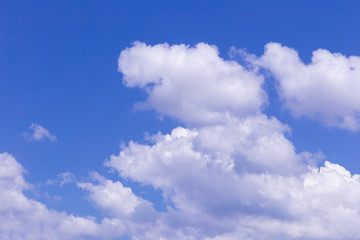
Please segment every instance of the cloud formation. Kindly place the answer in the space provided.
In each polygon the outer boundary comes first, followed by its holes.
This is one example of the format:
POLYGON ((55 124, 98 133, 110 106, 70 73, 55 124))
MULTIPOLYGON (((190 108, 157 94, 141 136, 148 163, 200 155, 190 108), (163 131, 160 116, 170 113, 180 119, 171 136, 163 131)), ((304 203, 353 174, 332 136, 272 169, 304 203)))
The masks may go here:
MULTIPOLYGON (((175 128, 171 134, 153 136, 157 141, 151 146, 130 142, 129 146, 121 151, 119 155, 113 155, 107 165, 117 170, 121 176, 162 190, 164 197, 169 203, 167 212, 158 215, 157 226, 162 236, 166 239, 175 239, 172 234, 178 233, 185 239, 319 239, 358 239, 360 235, 357 224, 360 219, 360 176, 351 174, 339 165, 326 162, 319 168, 307 165, 307 169, 301 168, 307 164, 298 162, 304 155, 293 152, 287 159, 294 166, 289 166, 288 170, 303 169, 301 172, 285 173, 279 164, 277 170, 265 170, 267 165, 275 160, 272 153, 273 149, 267 148, 261 152, 265 167, 263 171, 252 167, 247 167, 246 160, 225 151, 219 153, 216 149, 209 151, 197 146, 197 142, 203 133, 183 128, 175 128), (160 230, 165 226, 166 231, 160 230)), ((253 139, 256 143, 261 144, 261 140, 253 139)), ((286 146, 280 144, 279 148, 286 148, 286 146)))
POLYGON ((154 109, 161 114, 176 118, 189 124, 202 125, 222 121, 225 114, 239 116, 259 113, 262 107, 267 101, 267 97, 261 86, 265 79, 254 71, 247 70, 235 61, 227 61, 219 57, 219 53, 216 46, 200 43, 193 48, 183 44, 177 45, 159 44, 154 46, 150 46, 140 42, 135 42, 133 46, 121 52, 118 62, 118 70, 124 74, 123 81, 126 86, 144 88, 148 95, 146 101, 136 106, 154 109))
POLYGON ((353 131, 359 130, 360 126, 360 82, 359 78, 360 74, 360 57, 356 56, 347 57, 339 53, 332 53, 324 49, 319 49, 313 52, 311 63, 306 64, 300 59, 296 50, 283 46, 278 43, 268 43, 265 47, 264 55, 259 59, 257 63, 270 70, 277 81, 278 85, 278 93, 286 109, 290 110, 293 116, 298 117, 304 116, 311 119, 324 123, 326 125, 346 129, 353 131))
POLYGON ((121 235, 123 231, 119 220, 104 218, 101 223, 96 223, 92 217, 80 217, 48 209, 44 204, 29 198, 24 195, 23 191, 31 189, 31 185, 25 181, 23 175, 24 169, 15 159, 12 155, 5 153, 0 153, 0 239, 8 240, 15 240, 26 239, 30 240, 47 239, 61 240, 68 239, 87 239, 90 237, 94 237, 98 239, 112 239, 117 235, 121 235))
POLYGON ((124 187, 121 182, 113 182, 103 177, 94 171, 91 175, 93 179, 98 181, 97 185, 87 182, 78 182, 78 187, 79 187, 89 192, 89 199, 99 206, 104 210, 107 211, 110 215, 119 217, 131 214, 135 211, 135 208, 139 208, 142 204, 146 207, 151 208, 152 204, 140 198, 133 194, 131 188, 124 187))
MULTIPOLYGON (((360 203, 360 175, 352 174, 340 165, 324 161, 323 153, 298 152, 293 144, 287 137, 291 132, 291 128, 274 117, 266 116, 261 110, 268 100, 263 89, 264 78, 253 69, 244 68, 238 63, 221 59, 216 47, 202 43, 195 46, 161 44, 153 46, 138 42, 123 51, 119 58, 119 70, 123 73, 125 86, 143 88, 149 96, 143 104, 159 113, 182 121, 186 125, 174 128, 169 134, 160 133, 147 137, 148 143, 129 142, 117 155, 113 155, 104 164, 125 179, 160 190, 166 207, 166 211, 157 211, 151 202, 135 194, 131 188, 93 172, 89 181, 79 181, 70 173, 60 174, 54 183, 62 184, 73 182, 86 193, 89 201, 106 216, 99 223, 90 217, 80 217, 49 210, 41 203, 26 197, 22 191, 31 187, 23 178, 21 165, 9 154, 0 154, 0 239, 9 239, 79 239, 83 238, 108 239, 125 236, 135 239, 247 239, 251 240, 332 239, 359 239, 360 203)), ((344 120, 347 112, 333 111, 318 112, 316 106, 331 102, 332 96, 322 99, 320 94, 326 95, 326 91, 321 89, 312 109, 301 95, 301 91, 311 97, 315 88, 323 86, 315 81, 335 81, 339 78, 323 75, 330 65, 347 76, 346 67, 335 67, 343 61, 348 65, 351 58, 331 54, 324 50, 314 52, 313 62, 307 65, 303 64, 294 50, 272 43, 267 45, 264 55, 260 58, 252 57, 252 63, 271 69, 279 84, 279 92, 285 105, 296 115, 314 117, 309 113, 320 114, 328 125, 357 130, 357 125, 344 120), (339 121, 330 121, 332 113, 339 121), (295 90, 301 82, 304 86, 299 87, 299 95, 295 90), (305 80, 299 78, 302 73, 305 80)), ((355 122, 357 117, 350 114, 355 122)))
POLYGON ((47 129, 40 125, 35 123, 32 123, 29 128, 29 132, 27 132, 23 133, 23 136, 27 139, 31 140, 38 141, 45 139, 46 139, 52 142, 56 142, 57 141, 57 137, 49 132, 47 129))
MULTIPOLYGON (((239 67, 240 71, 233 72, 231 85, 227 80, 228 73, 217 74, 217 66, 229 64, 237 68, 241 65, 219 59, 215 48, 205 44, 199 44, 194 48, 179 45, 169 46, 165 44, 152 46, 137 43, 132 47, 123 51, 119 58, 119 69, 124 75, 124 81, 127 86, 144 88, 148 92, 147 104, 161 113, 182 120, 189 128, 179 127, 174 129, 171 134, 160 134, 153 136, 151 144, 140 144, 132 142, 117 155, 113 155, 105 165, 116 170, 123 177, 162 190, 164 199, 168 201, 168 211, 159 215, 157 222, 161 236, 170 240, 175 232, 185 239, 354 239, 359 237, 360 232, 354 223, 360 219, 359 210, 360 204, 357 197, 360 192, 359 175, 352 175, 340 165, 325 162, 323 167, 318 168, 313 164, 322 161, 323 157, 322 153, 297 153, 292 143, 286 137, 290 128, 273 117, 269 118, 261 113, 261 107, 265 102, 262 88, 263 80, 255 71, 239 67), (230 105, 220 100, 226 95, 223 90, 236 86, 243 89, 253 89, 245 94, 231 95, 230 105), (243 110, 235 99, 241 95, 241 103, 250 102, 251 111, 243 110), (207 87, 213 83, 215 92, 207 94, 207 87), (216 98, 220 105, 211 105, 216 98), (185 104, 188 100, 191 104, 185 104)), ((283 72, 292 74, 297 68, 301 68, 301 61, 291 57, 279 58, 276 54, 282 55, 285 50, 281 48, 273 50, 274 56, 268 54, 268 49, 259 61, 261 66, 269 68, 281 83, 283 72), (277 68, 281 75, 272 70, 277 68)), ((268 44, 267 49, 280 45, 268 44)), ((353 129, 350 125, 344 124, 345 128, 353 129)), ((321 57, 315 62, 323 62, 321 57)))

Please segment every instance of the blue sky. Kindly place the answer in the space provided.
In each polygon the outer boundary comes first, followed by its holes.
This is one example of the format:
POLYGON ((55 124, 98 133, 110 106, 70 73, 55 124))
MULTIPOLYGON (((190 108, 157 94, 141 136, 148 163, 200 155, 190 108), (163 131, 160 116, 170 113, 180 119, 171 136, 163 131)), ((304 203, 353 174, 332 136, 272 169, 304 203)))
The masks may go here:
MULTIPOLYGON (((229 189, 241 195, 220 206, 203 203, 204 211, 194 214, 201 219, 196 224, 186 220, 195 218, 190 209, 203 200, 186 187, 185 180, 178 182, 159 171, 146 172, 130 164, 132 158, 145 166, 147 160, 155 168, 162 169, 158 159, 170 152, 174 162, 186 159, 186 143, 175 142, 163 149, 168 143, 161 137, 147 137, 158 133, 169 134, 179 126, 187 128, 174 133, 172 140, 180 136, 187 139, 198 153, 214 162, 224 160, 225 149, 203 143, 201 135, 221 139, 222 134, 236 132, 242 121, 261 122, 272 130, 256 132, 260 126, 254 126, 256 138, 280 136, 277 140, 284 144, 285 152, 265 153, 232 152, 228 157, 236 162, 244 156, 250 159, 242 171, 256 174, 265 173, 271 176, 287 176, 291 173, 297 179, 306 179, 307 167, 325 167, 325 161, 342 166, 353 174, 360 173, 358 157, 360 102, 357 97, 360 63, 348 56, 360 56, 359 41, 360 3, 355 1, 136 1, 20 1, 0 1, 0 153, 10 153, 2 158, 20 164, 27 171, 20 174, 31 187, 20 187, 19 197, 23 192, 28 200, 33 200, 60 215, 83 217, 94 216, 98 225, 92 233, 71 233, 58 231, 56 223, 48 226, 54 239, 77 239, 84 237, 99 239, 114 239, 126 236, 135 239, 190 239, 221 238, 238 239, 239 236, 250 239, 297 239, 297 233, 280 230, 276 233, 260 228, 252 216, 279 221, 285 226, 290 218, 285 210, 283 217, 275 216, 274 211, 282 202, 271 203, 270 209, 232 205, 232 201, 242 202, 242 195, 252 195, 242 189, 229 189), (108 206, 101 201, 99 186, 110 187, 103 182, 121 183, 121 194, 128 196, 135 207, 123 204, 121 198, 108 206), (254 98, 240 98, 237 93, 224 94, 216 83, 218 79, 227 83, 229 76, 240 80, 237 90, 248 88, 254 98), (228 214, 228 208, 240 214, 233 218, 236 224, 225 227, 212 221, 219 211, 228 214), (203 54, 217 54, 215 48, 220 56, 213 58, 214 64, 193 70, 191 62, 203 61, 203 54), (122 223, 115 230, 103 231, 102 219, 116 219, 122 223), (276 160, 266 158, 272 154, 294 158, 277 166, 276 160), (176 46, 188 65, 166 65, 168 61, 177 62, 176 46), (308 152, 316 165, 301 164, 296 161, 305 162, 302 152, 308 152), (139 216, 147 220, 153 230, 135 229, 141 225, 139 216), (319 66, 312 59, 313 51, 324 49, 328 52, 319 52, 319 66), (182 107, 190 101, 199 116, 182 107), (137 102, 147 102, 148 109, 139 110, 135 107, 137 102), (234 219, 252 218, 253 226, 234 219), (61 185, 61 173, 68 173, 69 179, 61 185), (96 172, 106 179, 98 182, 91 172, 96 172), (162 81, 171 83, 179 89, 169 90, 162 81), (43 127, 38 138, 32 135, 37 127, 43 127), (135 209, 141 209, 142 215, 127 215, 135 209), (155 59, 165 59, 163 66, 154 65, 155 59), (243 229, 254 229, 262 234, 252 235, 243 229), (160 146, 151 153, 145 154, 149 146, 160 146), (290 55, 295 49, 302 64, 296 62, 296 55, 290 55), (132 150, 130 140, 138 144, 137 150, 132 150), (172 223, 158 226, 152 224, 163 221, 172 223), (184 143, 184 152, 177 153, 180 145, 184 143), (238 61, 236 66, 230 66, 228 60, 238 61), (186 131, 197 131, 199 136, 195 137, 186 131), (131 189, 133 195, 129 197, 124 189, 131 189), (305 88, 300 83, 304 79, 309 83, 305 88), (226 110, 232 120, 224 119, 226 110), (266 99, 260 99, 261 91, 266 95, 266 99), (272 115, 279 123, 269 121, 272 115), (205 43, 202 51, 197 43, 205 43), (293 83, 295 92, 286 83, 293 83), (273 41, 282 45, 267 45, 273 41), (255 165, 250 158, 259 159, 255 165), (276 58, 285 60, 279 65, 276 58), (263 53, 266 45, 270 53, 263 53), (216 93, 209 86, 220 89, 216 93), (232 46, 235 53, 228 54, 232 46), (193 75, 198 70, 204 74, 193 75), (333 65, 325 65, 331 59, 333 65), (212 103, 212 95, 218 102, 212 103), (179 228, 182 235, 175 234, 179 228), (135 44, 136 40, 146 45, 135 44), (116 216, 108 213, 119 212, 116 216), (124 210, 118 206, 127 206, 124 210)), ((333 233, 325 228, 320 217, 318 230, 310 230, 300 239, 345 239, 356 239, 360 233, 352 229, 346 234, 337 229, 338 223, 331 223, 333 233)), ((187 169, 184 161, 184 175, 179 169, 179 179, 193 170, 205 173, 193 178, 203 190, 208 188, 202 184, 209 176, 232 185, 230 176, 215 172, 213 176, 195 164, 193 169, 187 169)), ((339 197, 357 195, 360 187, 337 189, 332 197, 340 202, 330 203, 340 205, 346 202, 354 209, 360 208, 359 202, 339 197)), ((10 231, 0 228, 0 235, 5 239, 18 236, 24 238, 27 229, 10 231)), ((241 130, 233 141, 226 144, 240 150, 241 130)), ((203 191, 200 196, 217 196, 221 191, 203 191)), ((258 196, 252 202, 269 201, 258 196)), ((351 212, 349 219, 356 221, 358 216, 351 212)), ((32 232, 26 239, 39 239, 32 232)), ((305 204, 306 200, 297 199, 293 202, 305 204)), ((292 217, 300 214, 290 209, 292 217)), ((319 202, 326 195, 318 194, 319 202)), ((20 221, 27 221, 19 216, 20 221)))

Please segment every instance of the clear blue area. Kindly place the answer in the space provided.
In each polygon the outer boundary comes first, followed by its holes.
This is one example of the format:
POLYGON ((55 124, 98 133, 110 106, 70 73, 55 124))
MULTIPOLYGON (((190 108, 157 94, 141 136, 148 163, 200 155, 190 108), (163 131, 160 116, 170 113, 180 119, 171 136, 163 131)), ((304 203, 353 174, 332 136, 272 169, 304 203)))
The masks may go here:
MULTIPOLYGON (((134 103, 145 99, 145 93, 136 89, 128 89, 122 85, 122 75, 116 71, 118 54, 136 40, 149 44, 168 43, 182 43, 193 45, 201 41, 217 45, 222 57, 228 58, 227 52, 231 46, 245 48, 251 53, 261 56, 265 44, 272 40, 297 49, 304 62, 309 62, 313 50, 323 48, 348 55, 360 55, 360 1, 287 0, 209 1, 202 0, 160 1, 106 1, 2 0, 0 4, 0 152, 10 152, 27 169, 26 180, 37 185, 41 192, 47 192, 51 195, 61 195, 62 199, 54 202, 40 195, 35 197, 52 208, 82 215, 97 215, 88 201, 83 199, 86 195, 73 185, 66 185, 62 188, 45 185, 46 180, 56 178, 57 174, 68 171, 86 180, 89 171, 96 171, 114 179, 120 179, 103 167, 104 160, 120 151, 119 144, 131 140, 142 142, 144 133, 169 132, 172 128, 181 124, 170 119, 159 120, 154 112, 135 112, 132 107, 134 103), (21 135, 33 123, 38 123, 57 136, 58 142, 52 143, 47 141, 33 142, 26 141, 21 135)), ((269 83, 270 105, 265 113, 275 116, 292 127, 291 139, 299 151, 323 151, 328 160, 341 164, 353 173, 360 173, 360 134, 323 127, 316 123, 291 118, 288 112, 282 110, 270 80, 269 83)), ((133 187, 136 193, 154 202, 158 210, 166 210, 158 190, 123 181, 124 185, 133 187)))

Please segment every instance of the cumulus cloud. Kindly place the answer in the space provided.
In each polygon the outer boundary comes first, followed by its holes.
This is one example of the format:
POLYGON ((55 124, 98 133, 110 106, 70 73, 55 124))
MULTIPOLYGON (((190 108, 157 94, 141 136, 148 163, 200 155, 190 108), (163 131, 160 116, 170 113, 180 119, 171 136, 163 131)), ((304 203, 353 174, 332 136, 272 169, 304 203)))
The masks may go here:
POLYGON ((185 45, 175 45, 161 44, 150 46, 136 41, 133 46, 121 52, 118 62, 118 70, 124 74, 123 82, 127 87, 137 87, 146 89, 148 96, 146 101, 136 106, 154 109, 161 114, 176 118, 188 124, 207 124, 222 121, 225 114, 239 116, 258 113, 267 101, 267 96, 261 87, 264 81, 262 76, 253 71, 247 70, 235 61, 227 61, 219 57, 219 53, 216 46, 200 43, 193 47, 185 45))
POLYGON ((106 179, 94 171, 92 174, 92 178, 98 181, 97 185, 87 182, 79 182, 77 183, 79 187, 89 192, 89 197, 96 205, 101 207, 105 211, 109 214, 113 216, 120 217, 134 213, 136 209, 146 209, 144 208, 152 209, 152 204, 138 197, 132 192, 131 188, 124 187, 120 181, 114 182, 110 180, 106 179))
POLYGON ((32 123, 29 128, 29 130, 28 132, 24 132, 23 135, 26 139, 37 141, 44 139, 47 139, 52 142, 56 142, 57 141, 57 137, 49 132, 47 129, 38 124, 34 123, 32 123))
MULTIPOLYGON (((290 133, 290 128, 273 117, 269 117, 261 113, 261 108, 267 99, 262 88, 263 78, 257 72, 257 68, 245 68, 236 63, 219 58, 216 47, 198 43, 194 48, 183 45, 170 46, 166 44, 151 46, 136 42, 133 47, 124 50, 119 57, 119 69, 124 75, 124 82, 126 86, 144 88, 149 95, 144 104, 162 114, 182 120, 189 128, 177 127, 169 134, 158 134, 148 138, 153 142, 146 144, 131 142, 118 155, 112 155, 105 165, 116 170, 120 176, 161 190, 168 204, 167 212, 156 215, 156 224, 151 229, 143 229, 143 236, 156 230, 165 239, 250 239, 358 239, 360 232, 355 224, 360 220, 358 195, 360 191, 359 175, 352 175, 341 166, 326 161, 320 169, 315 165, 325 158, 321 153, 297 152, 294 145, 285 136, 290 133)), ((276 44, 268 44, 264 56, 259 59, 251 55, 248 60, 270 70, 279 82, 280 95, 287 106, 299 115, 307 113, 307 103, 313 102, 313 112, 317 111, 316 107, 321 105, 321 96, 330 101, 334 96, 327 96, 324 89, 315 99, 310 98, 318 85, 313 85, 313 76, 322 79, 321 70, 326 72, 329 64, 324 59, 330 58, 335 66, 338 60, 358 61, 321 50, 314 53, 313 63, 306 65, 300 61, 295 51, 276 44), (298 94, 287 98, 288 90, 283 87, 286 82, 296 94, 298 85, 297 78, 306 78, 298 94), (293 107, 287 99, 291 97, 295 98, 293 107)), ((326 119, 326 123, 352 129, 357 128, 341 114, 352 111, 337 112, 337 107, 334 112, 326 111, 320 116, 326 119)), ((339 79, 329 75, 327 81, 335 81, 339 79)), ((334 92, 337 85, 331 85, 334 92)))
MULTIPOLYGON (((152 187, 161 191, 167 211, 157 211, 151 202, 136 195, 133 190, 120 182, 108 179, 93 171, 89 181, 79 181, 70 173, 61 174, 54 182, 59 185, 75 181, 78 187, 83 190, 96 208, 101 210, 105 217, 99 223, 90 217, 80 217, 49 210, 44 205, 25 196, 22 192, 31 186, 23 179, 21 166, 10 154, 0 154, 0 239, 75 239, 87 238, 106 239, 128 236, 134 239, 245 239, 251 240, 304 239, 360 239, 358 224, 360 217, 360 175, 352 174, 340 165, 326 161, 317 166, 324 158, 323 153, 297 152, 293 144, 287 137, 291 132, 291 128, 274 117, 267 116, 261 112, 261 108, 266 102, 266 95, 262 89, 263 79, 254 69, 250 70, 235 62, 227 61, 220 58, 216 47, 205 44, 198 44, 194 48, 183 45, 170 46, 166 44, 151 46, 136 42, 133 47, 124 50, 119 57, 119 69, 124 75, 124 83, 129 87, 140 87, 146 90, 148 97, 143 104, 163 114, 183 121, 186 126, 174 128, 169 134, 160 133, 147 137, 148 143, 129 142, 117 155, 112 155, 104 164, 124 179, 152 187)), ((277 79, 287 76, 301 66, 306 69, 318 62, 306 65, 296 58, 287 57, 283 59, 274 55, 286 52, 297 57, 296 51, 271 43, 267 48, 278 47, 272 58, 266 50, 264 56, 259 59, 252 55, 252 61, 269 68, 277 79), (272 64, 277 58, 284 69, 276 73, 272 64)), ((303 70, 308 74, 315 74, 308 70, 303 70)))
POLYGON ((100 239, 111 239, 117 235, 121 235, 124 230, 119 220, 106 218, 100 223, 96 223, 92 217, 80 217, 47 209, 45 205, 29 198, 24 195, 23 191, 31 188, 31 185, 24 180, 23 175, 24 169, 15 159, 12 155, 5 153, 0 153, 0 239, 12 239, 16 240, 25 239, 33 240, 44 239, 87 239, 91 238, 100 239))
MULTIPOLYGON (((204 149, 198 142, 203 137, 209 137, 207 132, 215 129, 191 130, 179 127, 173 130, 171 134, 160 134, 153 136, 156 141, 153 145, 143 145, 132 142, 117 155, 113 155, 106 165, 117 170, 121 176, 162 190, 164 197, 170 204, 166 213, 158 214, 155 226, 165 239, 177 239, 170 236, 175 233, 181 233, 183 239, 322 239, 358 239, 360 235, 357 224, 360 219, 360 176, 351 174, 341 166, 327 162, 320 168, 310 166, 301 160, 303 154, 296 154, 290 142, 279 142, 279 148, 292 153, 285 158, 291 165, 281 161, 276 163, 276 155, 270 146, 261 152, 263 162, 256 163, 264 168, 255 168, 246 161, 254 161, 252 155, 248 158, 235 153, 231 146, 227 149, 204 149), (272 169, 269 163, 274 163, 280 170, 272 169), (290 175, 283 170, 292 170, 298 169, 290 175)), ((261 136, 249 137, 254 133, 233 129, 240 138, 245 136, 251 144, 262 144, 261 136)), ((241 149, 243 139, 236 146, 241 149)), ((117 208, 115 203, 113 210, 117 208)))
MULTIPOLYGON (((291 143, 281 137, 281 133, 274 125, 275 130, 265 129, 270 133, 256 133, 250 126, 256 119, 247 119, 243 122, 226 126, 215 127, 198 130, 191 130, 180 127, 173 130, 171 134, 153 136, 157 143, 151 146, 139 144, 132 142, 117 156, 113 155, 105 165, 115 168, 123 177, 129 178, 135 181, 150 185, 163 191, 165 197, 175 204, 177 209, 186 212, 201 210, 212 215, 219 217, 249 211, 257 211, 256 206, 259 196, 251 185, 244 183, 243 176, 249 173, 254 174, 263 174, 268 173, 286 175, 293 175, 300 174, 306 171, 306 166, 301 160, 301 156, 296 154, 291 143), (231 135, 229 139, 225 139, 229 132, 238 137, 235 142, 231 135), (214 148, 212 144, 218 141, 223 143, 214 148)), ((265 118, 260 121, 254 129, 261 132, 261 121, 270 121, 265 118)), ((279 122, 271 122, 275 125, 279 122)))
POLYGON ((277 81, 278 85, 278 93, 286 109, 290 110, 293 115, 297 117, 303 116, 323 123, 330 126, 346 129, 354 131, 360 129, 360 83, 359 79, 360 73, 360 57, 356 56, 347 57, 339 53, 332 53, 324 49, 319 49, 313 52, 312 58, 310 63, 306 64, 300 59, 296 50, 283 46, 278 43, 270 43, 265 46, 265 52, 258 62, 262 66, 270 70, 277 81))

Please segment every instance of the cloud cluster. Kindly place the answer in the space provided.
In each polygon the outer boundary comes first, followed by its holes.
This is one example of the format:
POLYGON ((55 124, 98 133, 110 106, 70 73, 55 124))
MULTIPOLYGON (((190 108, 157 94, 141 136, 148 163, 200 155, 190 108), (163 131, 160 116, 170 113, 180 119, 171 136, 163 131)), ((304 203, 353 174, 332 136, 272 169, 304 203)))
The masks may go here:
MULTIPOLYGON (((131 142, 128 147, 122 150, 119 155, 113 155, 107 165, 117 170, 121 176, 162 190, 164 197, 169 203, 168 212, 161 215, 157 220, 173 230, 169 233, 161 232, 164 239, 177 239, 170 236, 179 231, 185 239, 358 239, 360 235, 357 224, 360 219, 360 176, 351 174, 341 166, 327 162, 320 169, 307 165, 307 169, 302 168, 307 164, 300 161, 303 155, 298 155, 290 149, 291 153, 287 159, 294 166, 284 165, 284 170, 302 169, 302 171, 291 174, 266 168, 269 163, 277 164, 271 148, 261 152, 264 163, 256 163, 265 167, 263 171, 248 166, 247 160, 232 154, 232 149, 222 151, 219 157, 217 149, 205 150, 198 146, 198 139, 209 134, 179 127, 173 130, 171 134, 153 136, 157 140, 152 146, 139 144, 131 142)), ((279 148, 287 149, 287 143, 279 143, 279 148)), ((258 139, 254 139, 254 144, 262 144, 258 139)))
POLYGON ((104 218, 101 223, 96 223, 92 217, 79 217, 61 212, 50 210, 43 204, 29 198, 24 195, 23 191, 31 189, 31 185, 24 180, 23 175, 23 168, 15 159, 12 155, 5 153, 0 153, 0 239, 9 240, 16 240, 27 239, 31 240, 46 239, 62 240, 67 239, 88 239, 92 237, 99 239, 112 239, 117 235, 121 235, 124 230, 119 222, 114 219, 104 218))
MULTIPOLYGON (((143 88, 148 95, 146 100, 138 106, 156 110, 159 114, 179 119, 185 126, 174 128, 170 134, 159 133, 147 138, 148 143, 142 144, 132 141, 122 148, 118 155, 113 155, 104 164, 124 179, 160 189, 167 211, 157 211, 151 202, 138 196, 119 181, 113 181, 93 172, 90 180, 79 182, 71 173, 64 173, 50 183, 60 185, 73 182, 86 193, 88 198, 106 216, 100 223, 91 218, 79 217, 49 210, 44 205, 25 196, 22 192, 31 186, 23 179, 21 166, 10 154, 0 154, 0 239, 56 239, 79 239, 84 238, 105 239, 126 236, 136 239, 245 239, 249 240, 302 239, 360 239, 360 231, 357 225, 360 220, 360 175, 353 175, 341 166, 326 161, 318 167, 324 157, 321 153, 299 152, 287 137, 291 128, 277 119, 262 113, 262 107, 267 104, 267 97, 262 87, 264 79, 255 68, 245 68, 238 63, 220 58, 216 47, 203 43, 194 46, 161 44, 152 46, 137 42, 133 46, 121 52, 118 62, 125 86, 143 88)), ((269 69, 278 82, 279 94, 287 108, 296 116, 308 116, 330 125, 352 130, 358 129, 356 98, 353 91, 344 98, 340 97, 348 90, 356 91, 355 73, 358 69, 356 56, 348 58, 322 50, 315 51, 311 65, 302 63, 295 51, 275 43, 269 43, 262 57, 252 57, 249 61, 258 66, 269 69), (322 106, 330 103, 333 108, 322 106)), ((33 136, 47 136, 43 134, 36 135, 36 125, 33 136)))
MULTIPOLYGON (((273 117, 269 118, 261 113, 261 106, 267 101, 262 89, 263 79, 255 70, 243 68, 238 64, 220 59, 215 48, 206 44, 199 44, 194 48, 181 45, 162 45, 148 46, 142 43, 137 43, 132 47, 123 51, 119 58, 119 70, 124 74, 124 81, 127 86, 144 88, 148 95, 146 104, 160 113, 179 119, 191 128, 176 127, 171 134, 159 134, 152 137, 153 143, 148 145, 132 142, 117 155, 113 155, 106 165, 115 169, 123 177, 162 190, 164 198, 169 204, 167 213, 161 215, 158 222, 165 218, 172 219, 164 222, 173 232, 181 233, 185 239, 335 239, 358 239, 360 232, 354 224, 360 217, 358 196, 360 190, 358 174, 353 176, 341 166, 327 162, 319 169, 313 164, 322 160, 322 153, 314 154, 307 152, 297 153, 292 143, 286 137, 290 128, 273 117), (244 110, 242 103, 251 106, 251 110, 244 110), (235 89, 234 96, 228 92, 229 88, 235 89), (232 99, 227 102, 226 94, 232 99)), ((329 64, 324 64, 324 58, 335 58, 333 65, 338 65, 337 60, 344 57, 330 54, 322 58, 319 53, 310 66, 303 65, 293 51, 276 44, 268 44, 262 58, 252 58, 253 63, 270 70, 279 83, 279 93, 286 92, 283 86, 284 82, 293 87, 290 96, 300 96, 300 105, 305 103, 307 91, 314 90, 312 84, 314 77, 322 74, 321 68, 327 68, 329 64), (308 77, 309 88, 297 93, 298 78, 308 77), (302 72, 302 68, 312 68, 316 70, 302 72), (299 77, 289 83, 289 77, 299 77)), ((324 103, 309 98, 309 102, 313 101, 314 112, 321 115, 321 111, 315 107, 324 103)), ((337 109, 326 112, 346 119, 346 112, 336 113, 337 109)), ((335 100, 340 95, 326 96, 326 90, 322 89, 324 97, 335 100)), ((309 109, 299 107, 300 113, 307 114, 309 109)), ((347 120, 343 128, 354 129, 347 120)), ((163 236, 170 239, 172 235, 162 231, 163 236)), ((339 126, 327 119, 327 124, 339 126)))
POLYGON ((313 52, 311 63, 306 64, 299 58, 298 54, 294 49, 283 46, 277 43, 270 43, 265 46, 264 55, 258 60, 258 64, 270 70, 277 81, 278 85, 278 93, 285 106, 294 116, 299 117, 304 116, 331 126, 355 131, 360 129, 360 57, 356 56, 347 57, 339 53, 331 53, 324 49, 319 49, 313 52))

